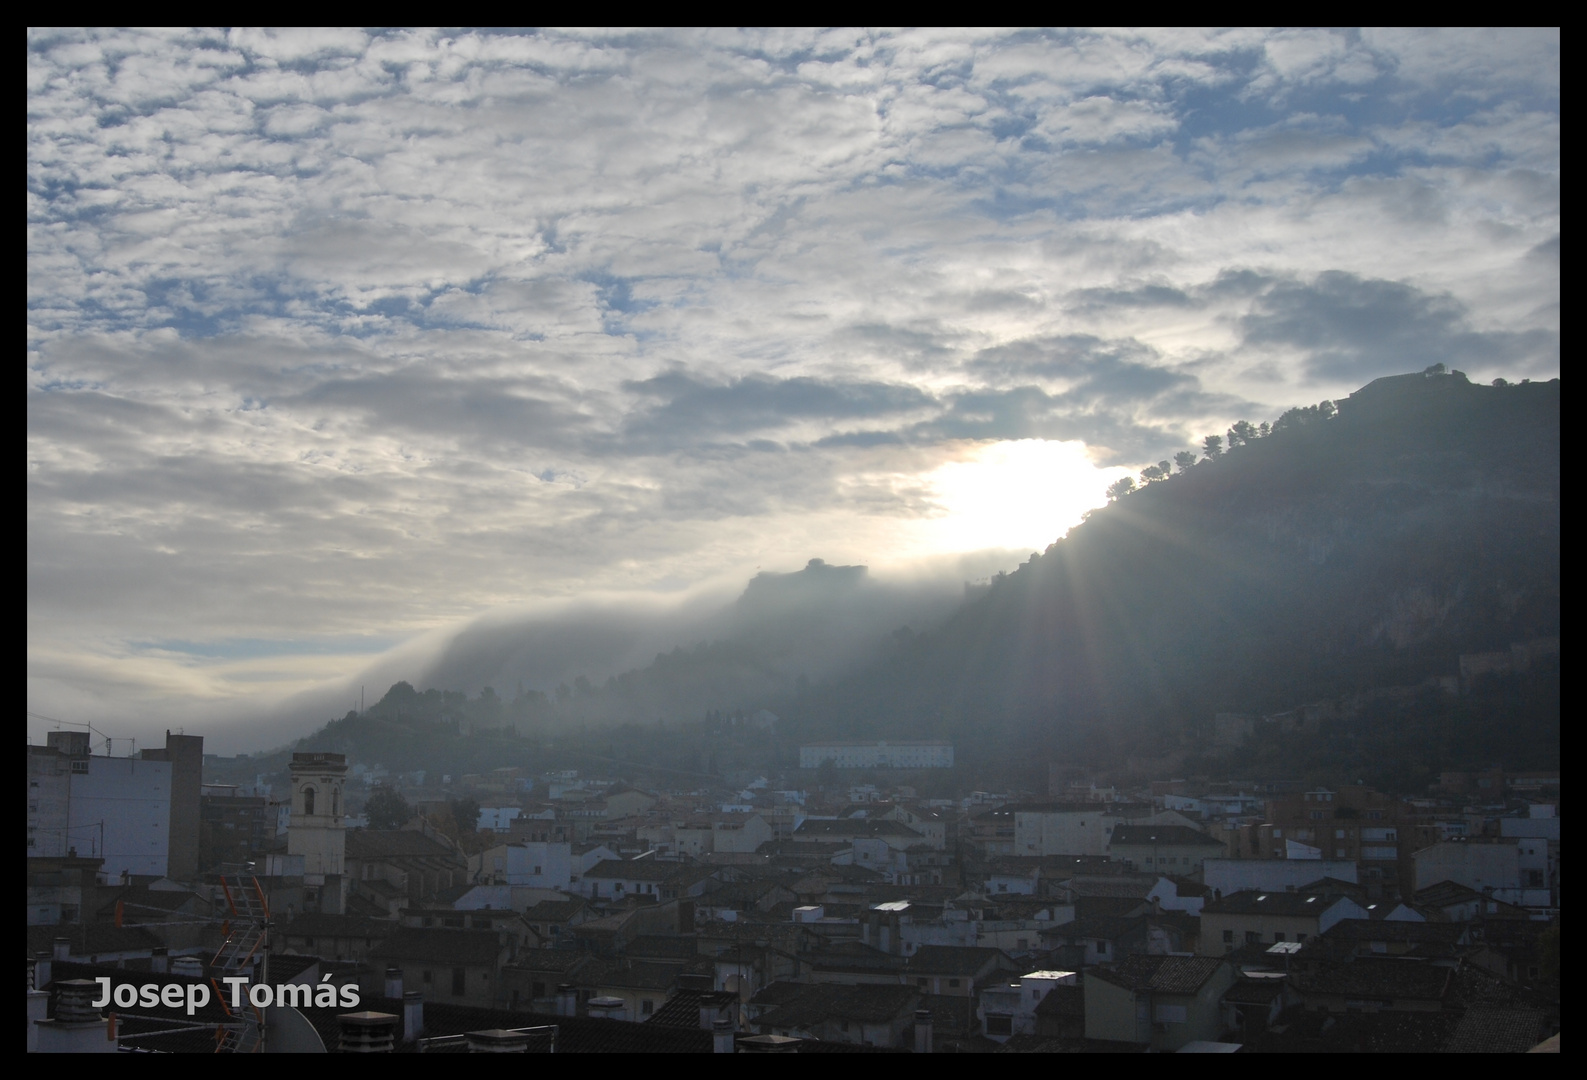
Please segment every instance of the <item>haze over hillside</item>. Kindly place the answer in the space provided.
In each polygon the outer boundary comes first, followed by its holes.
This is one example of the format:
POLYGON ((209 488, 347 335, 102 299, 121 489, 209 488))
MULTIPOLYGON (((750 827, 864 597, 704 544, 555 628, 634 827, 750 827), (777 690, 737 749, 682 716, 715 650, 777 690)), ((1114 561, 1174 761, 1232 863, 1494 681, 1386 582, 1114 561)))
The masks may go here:
POLYGON ((1272 432, 1123 496, 1014 572, 971 589, 875 582, 862 567, 827 566, 818 559, 796 574, 762 573, 729 605, 624 622, 616 611, 474 628, 456 636, 416 684, 455 692, 428 702, 394 693, 387 713, 466 716, 534 738, 615 724, 692 721, 705 714, 773 709, 791 736, 950 736, 986 754, 1076 754, 1096 760, 1206 746, 1215 711, 1264 712, 1452 675, 1461 655, 1559 635, 1559 382, 1476 387, 1459 374, 1428 373, 1379 379, 1330 411, 1314 407, 1285 413, 1272 432), (667 637, 676 645, 608 679, 516 685, 522 675, 566 670, 581 654, 611 656, 667 637), (470 702, 469 693, 491 685, 488 697, 470 702))

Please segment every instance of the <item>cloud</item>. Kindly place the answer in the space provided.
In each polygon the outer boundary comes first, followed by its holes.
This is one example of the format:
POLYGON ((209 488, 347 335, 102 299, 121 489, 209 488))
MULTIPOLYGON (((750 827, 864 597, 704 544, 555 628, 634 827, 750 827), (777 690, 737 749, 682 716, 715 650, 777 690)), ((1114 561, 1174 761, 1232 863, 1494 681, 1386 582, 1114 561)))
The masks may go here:
POLYGON ((1240 322, 1247 349, 1292 348, 1301 354, 1306 371, 1316 380, 1364 382, 1381 375, 1420 369, 1437 362, 1456 366, 1513 364, 1528 370, 1538 361, 1558 360, 1558 337, 1542 327, 1525 332, 1477 331, 1470 327, 1465 307, 1452 297, 1428 294, 1405 283, 1366 278, 1341 271, 1329 271, 1310 282, 1283 282, 1274 286, 1240 322))
MULTIPOLYGON (((495 608, 600 590, 678 592, 713 574, 811 557, 878 564, 935 511, 924 479, 987 441, 1083 439, 1097 467, 1150 462, 1201 433, 1437 360, 1490 376, 1557 372, 1561 309, 1558 31, 909 31, 28 31, 26 58, 29 616, 40 698, 116 715, 117 687, 147 659, 151 683, 221 700, 258 674, 164 653, 149 643, 418 637, 495 608), (95 691, 69 687, 73 655, 95 691)), ((323 675, 326 654, 305 652, 303 671, 323 675)))

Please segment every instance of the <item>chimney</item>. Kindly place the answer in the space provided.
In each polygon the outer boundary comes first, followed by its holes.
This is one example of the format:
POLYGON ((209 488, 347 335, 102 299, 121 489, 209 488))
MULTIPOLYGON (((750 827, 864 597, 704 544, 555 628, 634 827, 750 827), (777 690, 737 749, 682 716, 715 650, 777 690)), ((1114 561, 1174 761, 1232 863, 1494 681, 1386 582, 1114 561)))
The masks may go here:
POLYGON ((424 998, 422 990, 406 991, 402 996, 403 1008, 403 1043, 413 1042, 424 1034, 424 998))
POLYGON ((617 1020, 624 1020, 624 999, 616 997, 603 997, 590 998, 586 1004, 587 1013, 589 1017, 598 1019, 617 1020))
POLYGON ((97 1022, 101 1019, 99 1009, 91 1005, 99 985, 92 980, 84 979, 62 980, 57 986, 56 1020, 64 1024, 97 1022))
POLYGON ((384 982, 384 997, 391 1000, 401 1001, 404 995, 403 986, 403 973, 400 968, 393 966, 388 966, 385 971, 384 982))
MULTIPOLYGON (((41 1053, 115 1053, 118 1047, 113 1019, 107 1022, 92 1003, 100 988, 93 979, 58 980, 55 984, 56 996, 55 1017, 30 1023, 29 1044, 41 1053)), ((37 998, 29 995, 30 1020, 38 1009, 37 998)))
POLYGON ((52 980, 52 954, 47 951, 41 951, 35 955, 33 979, 33 988, 40 991, 44 990, 52 980))
POLYGON ((397 1015, 366 1010, 358 1012, 338 1015, 340 1032, 339 1053, 393 1053, 393 1036, 397 1015))
POLYGON ((733 1021, 725 1017, 716 1019, 712 1025, 713 1047, 713 1053, 734 1053, 735 1033, 733 1021))
POLYGON ((53 939, 53 960, 61 962, 68 962, 70 958, 71 943, 69 938, 63 937, 57 937, 53 939))
POLYGON ((573 1017, 577 1015, 577 987, 573 984, 559 984, 556 989, 556 995, 555 1012, 557 1016, 573 1017))
POLYGON ((467 1052, 472 1053, 527 1053, 529 1038, 528 1032, 502 1029, 488 1029, 466 1033, 467 1052))
POLYGON ((933 1019, 930 1010, 921 1009, 915 1012, 914 1033, 914 1052, 922 1054, 933 1052, 933 1019))
POLYGON ((165 947, 156 947, 152 950, 150 970, 155 973, 167 973, 169 968, 169 950, 165 947))

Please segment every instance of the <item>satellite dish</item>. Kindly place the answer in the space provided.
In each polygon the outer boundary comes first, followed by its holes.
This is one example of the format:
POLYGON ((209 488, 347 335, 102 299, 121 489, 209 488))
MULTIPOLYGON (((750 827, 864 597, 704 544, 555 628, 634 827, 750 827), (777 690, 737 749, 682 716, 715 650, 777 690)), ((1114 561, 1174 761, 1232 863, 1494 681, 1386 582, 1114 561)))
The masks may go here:
POLYGON ((327 1049, 315 1028, 298 1009, 288 1006, 274 1006, 264 1011, 266 1036, 263 1053, 327 1053, 327 1049))

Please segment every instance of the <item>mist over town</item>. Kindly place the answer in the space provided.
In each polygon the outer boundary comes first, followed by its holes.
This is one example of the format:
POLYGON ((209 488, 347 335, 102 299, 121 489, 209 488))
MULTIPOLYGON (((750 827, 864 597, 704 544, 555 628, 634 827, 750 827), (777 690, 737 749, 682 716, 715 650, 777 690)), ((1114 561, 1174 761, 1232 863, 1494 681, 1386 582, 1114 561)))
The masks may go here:
POLYGON ((1558 31, 231 31, 28 31, 28 915, 30 1051, 214 1052, 1252 1052, 1559 1051, 1560 67, 1558 31))

